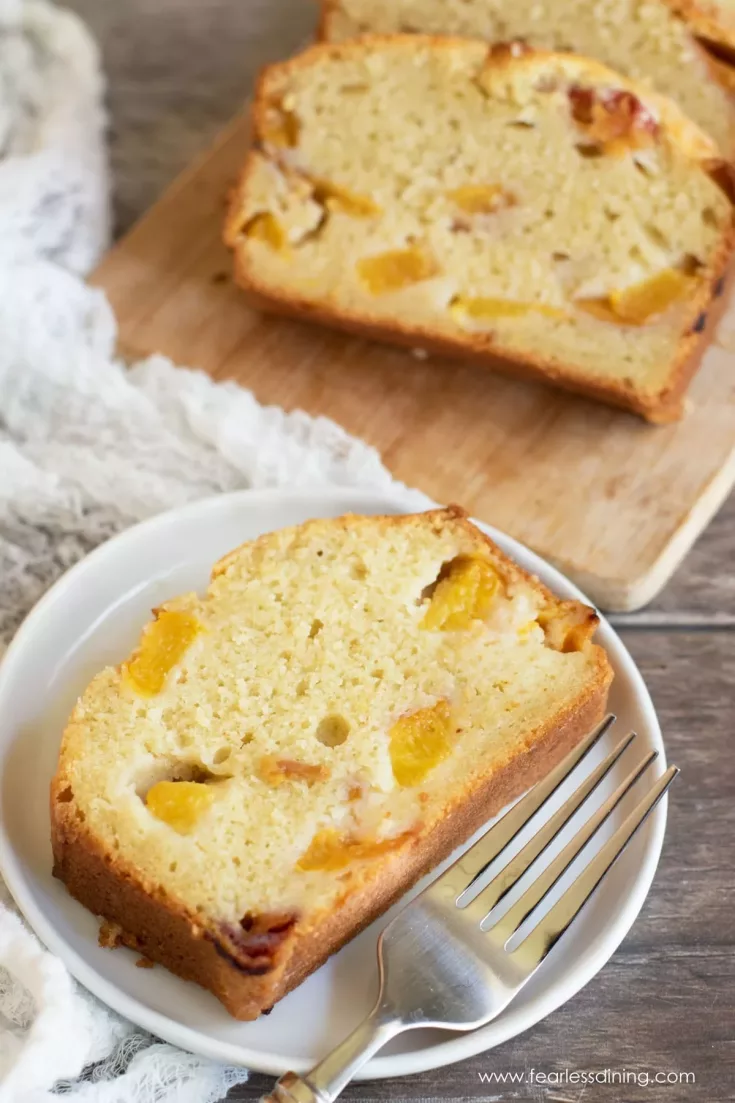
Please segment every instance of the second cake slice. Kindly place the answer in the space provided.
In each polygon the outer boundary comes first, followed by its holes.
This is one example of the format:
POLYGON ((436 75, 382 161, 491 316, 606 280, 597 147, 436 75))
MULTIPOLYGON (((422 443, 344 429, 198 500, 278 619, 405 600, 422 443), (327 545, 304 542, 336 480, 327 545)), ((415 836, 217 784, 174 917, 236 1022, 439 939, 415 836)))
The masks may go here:
POLYGON ((713 144, 671 104, 588 59, 508 48, 490 51, 477 41, 396 35, 314 47, 298 58, 267 70, 259 86, 254 113, 256 142, 233 200, 226 228, 239 282, 270 307, 409 345, 462 354, 606 399, 659 421, 679 416, 683 392, 696 366, 710 301, 722 291, 720 279, 732 249, 732 208, 727 176, 713 144))

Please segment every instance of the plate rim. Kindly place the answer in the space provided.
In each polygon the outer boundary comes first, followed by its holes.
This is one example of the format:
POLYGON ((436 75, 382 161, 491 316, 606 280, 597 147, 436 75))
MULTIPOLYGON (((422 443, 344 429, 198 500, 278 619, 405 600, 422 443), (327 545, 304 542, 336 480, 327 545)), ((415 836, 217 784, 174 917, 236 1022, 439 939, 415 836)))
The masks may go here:
MULTIPOLYGON (((486 1052, 536 1025, 587 985, 617 949, 635 921, 651 887, 661 854, 667 818, 668 798, 664 797, 649 818, 649 833, 633 887, 607 932, 597 936, 577 964, 572 982, 559 983, 537 997, 529 1007, 513 1010, 513 1005, 486 1026, 411 1052, 372 1058, 354 1077, 360 1081, 404 1076, 432 1070, 486 1052)), ((216 1040, 194 1028, 182 1024, 125 993, 93 967, 57 933, 41 907, 37 907, 0 815, 0 874, 26 921, 45 947, 60 958, 77 981, 110 1009, 160 1038, 209 1059, 276 1076, 286 1071, 305 1072, 311 1061, 269 1052, 264 1054, 235 1043, 216 1040)), ((246 489, 208 496, 155 515, 130 526, 104 542, 68 570, 41 596, 21 623, 0 661, 0 701, 11 679, 13 667, 39 622, 91 563, 105 557, 113 544, 116 548, 169 525, 186 515, 245 505, 294 502, 301 506, 328 498, 346 513, 381 502, 387 513, 417 512, 416 495, 405 488, 335 487, 327 484, 294 489, 280 488, 246 489)), ((665 769, 665 751, 660 725, 649 691, 630 653, 609 621, 600 613, 600 627, 615 648, 616 659, 635 696, 638 707, 645 713, 650 737, 659 752, 659 764, 665 769)), ((517 540, 493 526, 472 518, 474 523, 514 557, 519 556, 552 587, 595 607, 582 591, 557 568, 517 540)), ((426 509, 439 506, 425 498, 426 509)))

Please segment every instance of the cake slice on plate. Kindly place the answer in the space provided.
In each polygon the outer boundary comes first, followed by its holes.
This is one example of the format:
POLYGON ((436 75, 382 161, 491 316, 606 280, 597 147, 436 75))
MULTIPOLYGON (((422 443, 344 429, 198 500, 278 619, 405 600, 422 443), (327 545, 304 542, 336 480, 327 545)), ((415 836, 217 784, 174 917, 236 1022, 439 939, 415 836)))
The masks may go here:
POLYGON ((242 546, 217 564, 205 596, 186 595, 158 609, 128 660, 97 675, 79 701, 64 733, 51 804, 55 873, 126 945, 212 991, 235 1017, 252 1020, 277 1001, 501 808, 542 776, 601 719, 612 673, 603 649, 591 642, 597 621, 594 611, 575 601, 561 601, 510 560, 455 508, 414 516, 337 518, 276 532, 242 546))

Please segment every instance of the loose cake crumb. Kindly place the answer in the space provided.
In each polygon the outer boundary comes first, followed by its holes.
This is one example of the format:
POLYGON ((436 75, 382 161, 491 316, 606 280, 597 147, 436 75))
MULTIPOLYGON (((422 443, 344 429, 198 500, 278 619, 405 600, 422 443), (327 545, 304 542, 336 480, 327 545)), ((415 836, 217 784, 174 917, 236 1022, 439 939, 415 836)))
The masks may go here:
POLYGON ((98 943, 100 947, 112 949, 116 948, 123 944, 123 928, 117 923, 107 920, 103 920, 100 925, 98 936, 98 943))

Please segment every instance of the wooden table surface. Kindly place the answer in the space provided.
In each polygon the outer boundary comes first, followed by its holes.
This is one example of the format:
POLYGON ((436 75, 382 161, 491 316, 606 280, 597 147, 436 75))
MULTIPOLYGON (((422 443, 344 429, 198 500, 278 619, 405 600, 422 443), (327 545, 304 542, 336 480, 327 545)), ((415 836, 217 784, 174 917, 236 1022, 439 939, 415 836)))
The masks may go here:
MULTIPOLYGON (((735 1099, 735 578, 735 498, 730 499, 665 591, 649 609, 615 620, 651 690, 662 724, 670 757, 684 772, 672 795, 665 848, 653 888, 633 930, 601 973, 569 1003, 527 1033, 489 1053, 460 1064, 406 1079, 359 1084, 347 1090, 346 1101, 392 1100, 581 1103, 676 1103, 680 1100, 719 1103, 735 1099), (550 1086, 482 1083, 480 1073, 624 1068, 640 1074, 694 1073, 695 1083, 672 1085, 630 1083, 626 1086, 550 1086)), ((305 0, 65 0, 90 24, 102 45, 109 84, 116 232, 122 234, 198 151, 205 147, 246 98, 258 67, 295 49, 312 29, 316 10, 305 0)), ((254 1075, 246 1086, 231 1093, 231 1101, 257 1099, 270 1081, 254 1075)))

